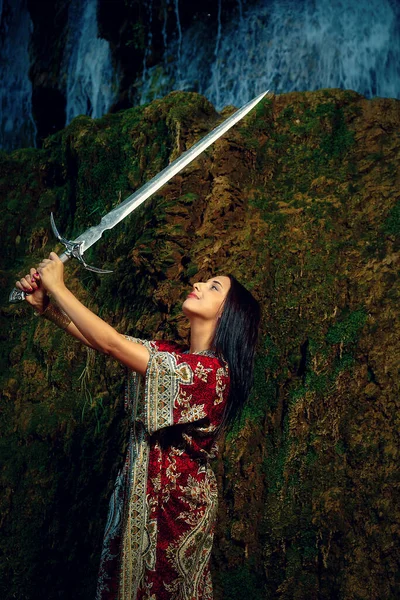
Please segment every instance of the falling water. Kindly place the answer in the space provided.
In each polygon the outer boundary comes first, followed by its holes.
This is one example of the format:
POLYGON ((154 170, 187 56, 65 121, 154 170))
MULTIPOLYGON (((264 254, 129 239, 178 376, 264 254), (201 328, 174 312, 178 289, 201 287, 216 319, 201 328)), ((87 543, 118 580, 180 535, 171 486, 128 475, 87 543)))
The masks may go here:
POLYGON ((213 60, 211 79, 213 88, 216 90, 216 98, 215 102, 219 107, 220 101, 220 97, 219 93, 220 87, 220 61, 219 52, 221 40, 222 25, 221 20, 221 16, 222 0, 218 0, 217 23, 217 31, 215 47, 214 54, 214 62, 213 60))
POLYGON ((148 57, 151 51, 152 45, 152 29, 153 7, 153 0, 149 0, 147 7, 149 27, 148 28, 148 37, 145 51, 143 61, 142 84, 145 84, 147 77, 147 63, 148 57))
POLYGON ((167 7, 169 3, 169 0, 166 0, 163 5, 163 21, 162 34, 164 46, 164 49, 166 49, 168 44, 167 43, 167 28, 168 14, 167 7))
POLYGON ((0 148, 7 150, 20 146, 35 146, 36 128, 32 115, 32 85, 28 75, 30 66, 30 60, 28 51, 30 35, 32 30, 32 23, 27 8, 26 0, 6 0, 0 2, 0 124, 0 148))
MULTIPOLYGON (((197 91, 208 97, 219 109, 228 104, 241 105, 268 87, 278 93, 333 87, 353 89, 367 96, 400 97, 400 5, 398 0, 262 0, 250 4, 242 0, 237 0, 228 19, 224 11, 224 0, 219 0, 216 23, 197 20, 187 30, 181 27, 179 0, 165 0, 162 33, 165 51, 161 63, 149 69, 145 57, 143 78, 136 83, 141 103, 160 97, 175 89, 197 91), (175 35, 167 34, 168 14, 175 14, 175 35)), ((67 123, 79 113, 100 117, 109 109, 116 96, 117 77, 113 71, 109 46, 105 40, 98 38, 97 15, 97 0, 70 0, 68 33, 59 85, 66 98, 67 123)), ((28 49, 33 26, 27 8, 27 0, 0 0, 0 147, 7 149, 35 144, 36 129, 32 114, 32 87, 29 77, 30 61, 28 49)), ((150 26, 147 47, 149 54, 153 34, 150 26)), ((148 7, 154 0, 146 0, 148 7)))
POLYGON ((268 87, 278 93, 334 87, 355 90, 366 96, 400 97, 400 6, 396 0, 262 0, 248 8, 238 0, 238 8, 229 21, 224 22, 222 36, 219 26, 214 34, 214 41, 210 39, 210 28, 198 22, 183 33, 178 32, 177 38, 166 50, 162 78, 158 69, 158 88, 152 81, 152 72, 148 74, 148 88, 142 96, 142 102, 164 95, 173 89, 195 90, 207 96, 219 109, 228 104, 241 105, 268 87), (218 47, 218 56, 212 51, 218 47), (178 64, 181 72, 177 78, 178 64))
POLYGON ((242 23, 243 19, 243 7, 242 0, 238 0, 238 5, 239 19, 239 23, 242 23))
POLYGON ((181 57, 182 37, 182 31, 180 22, 179 7, 179 0, 175 0, 175 10, 177 25, 178 36, 177 41, 178 50, 177 55, 177 78, 180 79, 181 75, 181 61, 182 55, 181 57))
POLYGON ((69 34, 66 45, 64 62, 67 75, 67 82, 66 125, 78 114, 85 114, 97 119, 108 111, 115 97, 115 90, 116 82, 112 66, 110 49, 107 41, 98 37, 97 8, 97 0, 72 0, 69 11, 69 34))

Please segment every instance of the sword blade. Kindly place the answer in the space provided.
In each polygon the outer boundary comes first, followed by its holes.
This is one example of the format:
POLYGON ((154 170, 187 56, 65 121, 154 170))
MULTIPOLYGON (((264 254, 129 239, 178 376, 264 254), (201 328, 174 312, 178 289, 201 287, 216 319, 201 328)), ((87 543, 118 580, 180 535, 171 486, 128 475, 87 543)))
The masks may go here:
POLYGON ((202 153, 206 148, 219 138, 241 119, 255 106, 262 100, 269 90, 267 90, 246 104, 213 130, 191 147, 138 190, 129 196, 121 203, 104 216, 102 218, 99 224, 91 227, 79 236, 74 242, 82 242, 81 253, 82 253, 98 241, 101 237, 104 231, 111 229, 114 227, 137 208, 147 199, 157 191, 175 175, 202 153))

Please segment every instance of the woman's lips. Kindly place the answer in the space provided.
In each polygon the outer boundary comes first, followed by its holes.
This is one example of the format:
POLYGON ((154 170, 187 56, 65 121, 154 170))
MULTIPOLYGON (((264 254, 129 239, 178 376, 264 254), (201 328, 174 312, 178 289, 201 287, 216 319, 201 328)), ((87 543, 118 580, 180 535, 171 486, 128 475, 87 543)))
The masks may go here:
POLYGON ((186 297, 189 298, 193 298, 191 297, 198 299, 197 295, 196 294, 192 292, 193 293, 191 293, 186 297))

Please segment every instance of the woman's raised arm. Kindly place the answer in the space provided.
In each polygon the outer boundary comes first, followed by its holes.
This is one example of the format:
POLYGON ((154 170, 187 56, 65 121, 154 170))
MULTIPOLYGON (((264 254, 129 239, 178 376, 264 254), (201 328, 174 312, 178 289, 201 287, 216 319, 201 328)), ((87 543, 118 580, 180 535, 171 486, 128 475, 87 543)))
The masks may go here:
POLYGON ((113 357, 118 361, 141 374, 145 374, 150 355, 147 349, 143 345, 129 341, 125 337, 83 305, 64 284, 64 265, 56 254, 52 252, 49 259, 44 259, 37 269, 31 268, 30 273, 15 283, 17 288, 27 292, 26 300, 37 312, 53 322, 73 337, 85 345, 113 357), (51 305, 47 291, 52 294, 57 306, 51 305))
MULTIPOLYGON (((140 344, 129 342, 125 337, 83 305, 65 285, 64 280, 64 265, 57 255, 53 251, 48 259, 44 259, 39 265, 37 270, 40 276, 43 287, 52 294, 57 304, 68 316, 76 328, 91 347, 104 353, 112 356, 124 365, 141 374, 145 374, 150 356, 148 350, 140 344)), ((77 332, 71 325, 68 332, 72 334, 77 332)), ((84 342, 83 338, 77 338, 84 342)))
POLYGON ((50 299, 45 288, 40 283, 40 277, 35 268, 31 268, 29 273, 16 282, 15 286, 26 293, 25 299, 34 309, 37 315, 42 315, 49 320, 54 322, 60 327, 73 337, 85 345, 94 349, 100 350, 94 347, 77 328, 71 320, 67 325, 68 320, 63 320, 63 315, 56 306, 50 304, 50 299))

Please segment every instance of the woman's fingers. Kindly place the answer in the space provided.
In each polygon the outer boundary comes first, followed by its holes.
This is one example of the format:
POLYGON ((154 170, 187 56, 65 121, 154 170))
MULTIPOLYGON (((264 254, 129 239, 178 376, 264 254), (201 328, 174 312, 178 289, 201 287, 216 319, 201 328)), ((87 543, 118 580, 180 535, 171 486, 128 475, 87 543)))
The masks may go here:
POLYGON ((47 264, 52 263, 52 261, 48 259, 43 259, 43 261, 39 263, 39 267, 43 267, 42 268, 46 266, 47 264))
POLYGON ((35 290, 39 287, 38 286, 35 279, 32 274, 27 274, 25 277, 25 279, 30 285, 33 289, 34 290, 35 290))
POLYGON ((22 278, 18 281, 15 284, 17 288, 27 293, 33 292, 35 290, 34 289, 25 277, 23 278, 22 278))
POLYGON ((23 286, 30 291, 33 291, 33 288, 31 284, 29 275, 26 275, 25 277, 20 280, 23 286))
POLYGON ((33 291, 38 289, 38 281, 34 276, 36 273, 40 279, 40 277, 37 273, 36 268, 31 268, 29 274, 27 274, 15 283, 17 288, 26 291, 33 291))
MULTIPOLYGON (((31 284, 34 289, 35 290, 39 288, 40 282, 40 276, 37 272, 36 268, 31 268, 30 271, 30 278, 31 284)), ((26 278, 27 279, 28 279, 27 275, 26 278)))
MULTIPOLYGON (((33 293, 41 287, 41 280, 40 276, 36 267, 32 267, 28 273, 14 284, 16 288, 23 291, 28 294, 33 293)), ((44 267, 53 261, 47 259, 43 259, 42 263, 39 263, 44 267)))

